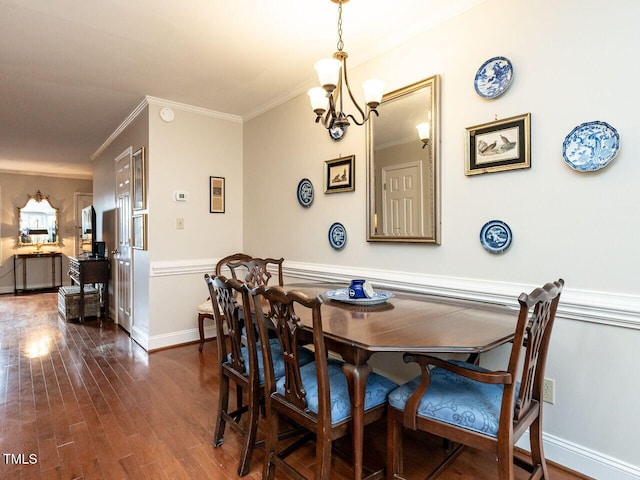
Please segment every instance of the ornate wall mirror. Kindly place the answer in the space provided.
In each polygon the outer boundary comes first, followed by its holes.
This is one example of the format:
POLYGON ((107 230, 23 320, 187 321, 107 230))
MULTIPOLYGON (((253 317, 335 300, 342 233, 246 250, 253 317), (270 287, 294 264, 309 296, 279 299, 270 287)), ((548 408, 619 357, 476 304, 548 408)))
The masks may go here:
POLYGON ((42 245, 51 244, 58 245, 58 209, 51 205, 47 196, 42 195, 39 190, 35 195, 28 195, 28 200, 24 206, 18 209, 19 225, 18 246, 34 245, 39 249, 42 245))
POLYGON ((437 75, 392 92, 385 94, 379 108, 380 116, 369 120, 367 134, 368 215, 367 220, 367 241, 440 243, 439 118, 439 79, 437 75))

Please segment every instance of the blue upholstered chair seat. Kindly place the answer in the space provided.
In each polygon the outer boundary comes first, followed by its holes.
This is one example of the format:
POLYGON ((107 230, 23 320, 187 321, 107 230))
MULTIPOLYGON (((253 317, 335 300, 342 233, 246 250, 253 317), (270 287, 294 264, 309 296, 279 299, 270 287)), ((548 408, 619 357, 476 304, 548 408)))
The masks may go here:
MULTIPOLYGON (((276 338, 270 340, 271 352, 274 363, 274 373, 276 378, 283 377, 285 375, 283 353, 280 344, 276 338)), ((257 358, 259 374, 259 381, 260 385, 263 385, 265 380, 264 373, 264 364, 260 342, 257 342, 258 354, 257 358)), ((301 347, 298 350, 299 360, 301 364, 307 364, 314 361, 314 356, 313 352, 305 348, 301 347)), ((244 359, 244 363, 247 369, 249 373, 249 359, 248 352, 246 347, 242 347, 241 351, 244 359)))
MULTIPOLYGON (((337 424, 351 417, 350 400, 346 377, 342 371, 342 361, 327 358, 331 403, 331 414, 332 424, 337 424)), ((368 377, 367 381, 365 399, 365 411, 386 402, 389 392, 396 388, 397 384, 380 375, 372 372, 368 377)), ((312 413, 318 414, 318 393, 316 363, 312 362, 300 367, 301 380, 306 393, 307 406, 312 413)), ((284 388, 285 378, 280 378, 276 383, 276 391, 284 396, 284 388)))
MULTIPOLYGON (((432 368, 431 373, 431 381, 418 406, 418 415, 455 425, 491 436, 497 437, 498 426, 503 390, 503 385, 485 384, 456 374, 442 368, 432 368)), ((389 404, 397 409, 404 410, 407 400, 415 390, 420 380, 419 376, 399 387, 389 394, 389 404)), ((479 371, 488 371, 482 367, 456 360, 450 360, 450 363, 479 371)), ((516 397, 519 389, 519 382, 516 386, 516 397)))

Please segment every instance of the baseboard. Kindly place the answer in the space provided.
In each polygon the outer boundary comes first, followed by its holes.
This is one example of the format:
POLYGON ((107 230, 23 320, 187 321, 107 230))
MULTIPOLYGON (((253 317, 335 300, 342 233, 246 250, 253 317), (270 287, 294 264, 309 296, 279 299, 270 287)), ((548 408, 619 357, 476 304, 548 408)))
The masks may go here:
MULTIPOLYGON (((573 471, 581 473, 595 479, 618 480, 640 480, 640 468, 603 454, 549 434, 543 432, 543 444, 546 459, 573 471)), ((529 452, 530 448, 528 433, 521 438, 517 446, 529 452)))
MULTIPOLYGON (((174 332, 148 337, 147 347, 142 346, 150 353, 156 350, 164 349, 168 347, 174 347, 185 344, 199 342, 200 338, 198 329, 196 328, 174 332)), ((215 338, 216 334, 215 326, 211 327, 205 327, 205 339, 215 338)))

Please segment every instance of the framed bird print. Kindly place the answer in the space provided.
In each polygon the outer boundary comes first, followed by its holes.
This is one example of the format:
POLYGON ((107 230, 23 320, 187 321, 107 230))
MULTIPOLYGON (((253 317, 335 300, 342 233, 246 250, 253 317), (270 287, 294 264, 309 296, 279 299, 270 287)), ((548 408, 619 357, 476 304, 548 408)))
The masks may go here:
POLYGON ((324 193, 335 193, 355 190, 355 155, 351 155, 346 157, 341 157, 336 159, 325 161, 325 186, 324 193))
POLYGON ((531 164, 530 151, 530 125, 531 113, 521 115, 478 125, 466 128, 467 136, 465 162, 465 175, 472 175, 518 169, 530 168, 531 164))

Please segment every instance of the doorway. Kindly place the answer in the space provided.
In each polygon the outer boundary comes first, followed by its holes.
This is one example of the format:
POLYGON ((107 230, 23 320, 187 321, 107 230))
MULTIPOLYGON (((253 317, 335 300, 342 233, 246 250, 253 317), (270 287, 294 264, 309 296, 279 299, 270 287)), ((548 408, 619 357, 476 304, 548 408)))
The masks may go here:
POLYGON ((131 236, 131 172, 132 148, 130 147, 115 159, 116 179, 115 195, 116 199, 116 231, 117 247, 113 254, 114 278, 115 286, 114 290, 115 294, 116 322, 128 332, 131 332, 133 319, 132 314, 132 269, 130 240, 131 236))

